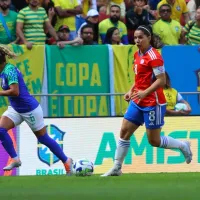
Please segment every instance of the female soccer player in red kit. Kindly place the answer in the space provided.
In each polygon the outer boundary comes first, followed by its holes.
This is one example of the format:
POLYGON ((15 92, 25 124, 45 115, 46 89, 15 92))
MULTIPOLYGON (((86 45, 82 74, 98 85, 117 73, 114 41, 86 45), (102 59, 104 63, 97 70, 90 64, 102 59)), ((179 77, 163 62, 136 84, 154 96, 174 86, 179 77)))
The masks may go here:
POLYGON ((120 136, 115 154, 115 158, 114 165, 108 172, 101 176, 118 176, 122 174, 121 170, 124 159, 127 154, 130 144, 130 138, 133 133, 138 129, 138 127, 145 123, 146 131, 149 143, 153 146, 161 148, 172 149, 180 149, 184 156, 187 164, 191 163, 192 157, 192 153, 190 149, 190 145, 188 141, 181 141, 173 138, 169 136, 160 136, 161 129, 164 124, 164 117, 166 110, 166 102, 165 97, 163 92, 163 88, 165 84, 165 72, 164 63, 162 58, 159 52, 154 48, 152 31, 149 27, 145 26, 139 26, 134 35, 134 39, 137 46, 139 50, 135 53, 134 57, 134 61, 135 83, 131 88, 129 92, 125 94, 124 98, 126 101, 130 101, 128 108, 124 116, 120 133, 120 136))

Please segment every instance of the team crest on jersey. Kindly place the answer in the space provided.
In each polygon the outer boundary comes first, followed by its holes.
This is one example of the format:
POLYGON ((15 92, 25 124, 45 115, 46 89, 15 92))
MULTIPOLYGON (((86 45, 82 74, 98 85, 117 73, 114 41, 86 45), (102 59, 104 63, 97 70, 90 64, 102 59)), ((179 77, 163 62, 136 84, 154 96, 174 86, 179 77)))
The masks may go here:
POLYGON ((180 6, 176 6, 176 10, 178 11, 182 10, 180 8, 180 6))
POLYGON ((144 59, 141 59, 140 64, 144 64, 144 59))
POLYGON ((179 31, 179 27, 177 25, 175 28, 176 33, 177 32, 179 31))
MULTIPOLYGON (((38 158, 43 162, 50 166, 59 161, 59 158, 58 158, 44 145, 38 142, 38 148, 37 146, 38 152, 38 158)), ((65 133, 66 132, 61 131, 59 128, 54 125, 50 124, 51 125, 46 126, 47 130, 49 136, 53 139, 60 145, 61 149, 63 149, 63 140, 65 133)))

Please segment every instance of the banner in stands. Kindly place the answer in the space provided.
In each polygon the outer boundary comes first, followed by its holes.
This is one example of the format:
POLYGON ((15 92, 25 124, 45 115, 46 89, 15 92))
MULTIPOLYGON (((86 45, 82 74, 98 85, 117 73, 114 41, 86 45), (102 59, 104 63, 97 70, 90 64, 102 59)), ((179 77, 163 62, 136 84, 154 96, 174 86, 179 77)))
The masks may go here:
MULTIPOLYGON (((29 50, 24 46, 14 45, 9 45, 9 47, 19 56, 15 59, 14 59, 7 61, 18 67, 18 69, 23 73, 25 82, 28 89, 31 94, 41 94, 42 92, 44 71, 45 59, 45 48, 46 47, 37 45, 33 47, 31 51, 29 50)), ((6 97, 1 96, 0 99, 0 114, 1 114, 7 109, 8 103, 8 98, 6 97)), ((37 99, 40 101, 39 97, 37 99)))
MULTIPOLYGON (((100 46, 79 46, 66 46, 64 49, 60 49, 56 46, 46 46, 47 51, 48 79, 48 93, 51 94, 57 94, 55 93, 64 94, 105 93, 109 93, 109 68, 108 49, 106 45, 100 46)), ((67 117, 74 116, 107 116, 110 112, 109 97, 101 95, 102 96, 76 96, 70 95, 65 97, 61 96, 55 96, 49 99, 49 116, 63 116, 67 117)))
MULTIPOLYGON (((137 51, 137 47, 136 46, 128 45, 122 47, 124 48, 121 48, 121 46, 114 45, 113 47, 112 45, 114 57, 114 92, 117 93, 125 93, 129 91, 134 82, 133 62, 134 57, 133 57, 135 52, 137 51)), ((116 96, 115 99, 115 114, 118 115, 122 115, 125 113, 127 106, 127 102, 124 102, 123 95, 121 96, 116 96)))
MULTIPOLYGON (((4 149, 1 143, 0 146, 0 176, 12 176, 16 175, 17 170, 16 169, 9 171, 3 171, 3 168, 9 164, 10 164, 11 160, 11 159, 7 153, 4 149)), ((13 142, 15 148, 18 153, 18 151, 17 142, 16 137, 17 139, 16 128, 13 129, 9 130, 9 132, 8 132, 13 142)))
MULTIPOLYGON (((194 46, 185 46, 181 45, 179 46, 165 46, 162 50, 162 55, 164 59, 166 71, 168 72, 171 80, 171 86, 180 92, 200 92, 200 66, 199 64, 200 50, 198 45, 194 46)), ((185 94, 183 96, 186 101, 188 101, 191 106, 192 110, 191 114, 195 115, 199 115, 200 113, 200 94, 185 94)))
MULTIPOLYGON (((122 118, 59 118, 45 119, 47 125, 47 129, 50 136, 56 140, 67 155, 75 160, 79 159, 86 158, 94 162, 95 168, 94 173, 99 174, 104 173, 112 167, 116 148, 119 135, 122 118)), ((131 144, 123 166, 123 173, 146 173, 169 172, 200 172, 199 163, 200 165, 200 154, 199 150, 200 140, 200 130, 199 125, 200 117, 166 117, 165 121, 165 125, 162 131, 161 135, 168 135, 181 140, 189 140, 191 143, 191 149, 193 153, 193 159, 191 164, 186 164, 184 157, 179 150, 172 150, 152 147, 148 142, 144 126, 140 127, 131 138, 131 144)), ((27 125, 24 122, 20 127, 20 136, 19 140, 20 148, 20 156, 23 164, 19 169, 19 175, 57 175, 65 173, 62 163, 50 152, 48 148, 38 143, 36 138, 27 125)))

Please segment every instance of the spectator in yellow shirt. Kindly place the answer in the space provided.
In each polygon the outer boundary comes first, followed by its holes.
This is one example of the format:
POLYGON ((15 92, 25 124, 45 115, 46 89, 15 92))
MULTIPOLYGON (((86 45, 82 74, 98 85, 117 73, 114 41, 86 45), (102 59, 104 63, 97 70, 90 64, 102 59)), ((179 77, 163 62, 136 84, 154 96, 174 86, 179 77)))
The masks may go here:
POLYGON ((189 20, 189 15, 187 6, 185 0, 163 0, 158 4, 157 9, 158 11, 160 7, 160 6, 164 4, 169 4, 171 6, 172 10, 171 18, 179 22, 179 24, 181 19, 182 13, 186 24, 189 20))
POLYGON ((172 88, 171 83, 171 81, 168 73, 166 72, 165 71, 166 83, 163 90, 166 100, 167 104, 166 109, 166 115, 176 116, 189 115, 191 111, 191 109, 190 105, 182 96, 175 88, 172 88), (186 104, 187 108, 187 110, 176 110, 176 104, 178 103, 182 103, 186 104))
POLYGON ((168 4, 164 4, 160 6, 159 10, 159 14, 161 18, 153 25, 153 33, 159 35, 159 36, 164 44, 167 45, 178 45, 180 41, 181 35, 181 26, 179 22, 175 20, 171 19, 171 6, 168 4))
POLYGON ((55 28, 57 31, 60 26, 68 24, 67 25, 69 26, 70 30, 70 40, 73 40, 76 36, 76 15, 80 14, 82 13, 82 9, 79 3, 78 4, 78 0, 53 0, 54 2, 55 10, 58 16, 57 21, 55 28))
POLYGON ((120 37, 123 44, 128 44, 127 30, 126 25, 122 22, 120 20, 120 7, 117 5, 112 5, 110 8, 110 18, 104 20, 99 23, 99 43, 104 43, 105 36, 106 34, 108 29, 112 27, 117 27, 119 29, 120 33, 120 37))
POLYGON ((122 22, 125 18, 126 11, 126 7, 124 1, 125 0, 108 0, 109 2, 107 9, 107 14, 110 14, 110 6, 114 5, 118 5, 120 8, 121 14, 120 12, 121 16, 120 14, 122 22))

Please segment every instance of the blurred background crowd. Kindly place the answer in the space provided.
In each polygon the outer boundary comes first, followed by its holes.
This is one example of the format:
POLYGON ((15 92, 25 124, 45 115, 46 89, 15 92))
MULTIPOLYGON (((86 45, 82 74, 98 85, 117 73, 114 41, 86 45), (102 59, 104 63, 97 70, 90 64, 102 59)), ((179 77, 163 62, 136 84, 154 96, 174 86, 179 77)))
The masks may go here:
POLYGON ((134 32, 139 26, 144 25, 151 26, 153 32, 160 40, 160 47, 167 45, 175 45, 182 44, 195 45, 200 44, 200 0, 113 0, 0 0, 0 43, 5 44, 13 43, 26 45, 28 49, 32 49, 32 45, 38 45, 47 44, 51 45, 56 44, 61 47, 67 44, 74 45, 89 45, 106 44, 121 45, 134 44, 134 32))

